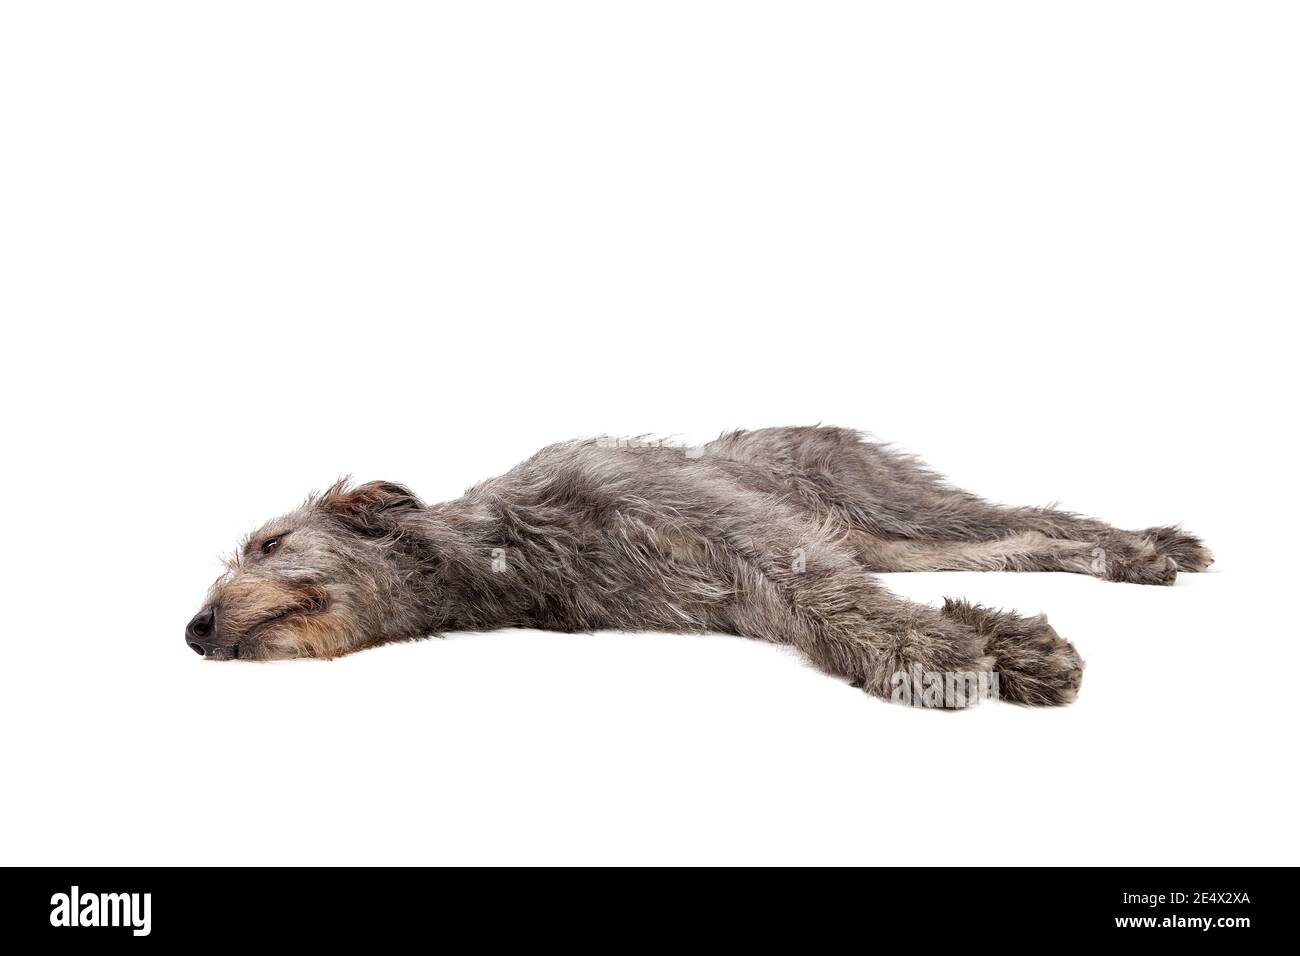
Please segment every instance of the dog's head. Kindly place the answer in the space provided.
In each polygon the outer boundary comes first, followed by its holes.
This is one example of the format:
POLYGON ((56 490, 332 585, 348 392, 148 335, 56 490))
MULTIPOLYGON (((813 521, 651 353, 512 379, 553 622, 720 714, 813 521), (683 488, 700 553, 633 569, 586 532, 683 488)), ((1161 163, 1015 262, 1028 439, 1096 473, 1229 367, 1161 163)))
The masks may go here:
POLYGON ((423 504, 406 487, 386 481, 352 486, 342 480, 295 511, 270 522, 249 536, 227 564, 227 571, 212 585, 203 606, 186 627, 186 642, 192 649, 209 659, 271 659, 301 657, 332 657, 385 641, 418 636, 419 625, 408 605, 412 558, 401 546, 401 521, 424 510, 423 504))

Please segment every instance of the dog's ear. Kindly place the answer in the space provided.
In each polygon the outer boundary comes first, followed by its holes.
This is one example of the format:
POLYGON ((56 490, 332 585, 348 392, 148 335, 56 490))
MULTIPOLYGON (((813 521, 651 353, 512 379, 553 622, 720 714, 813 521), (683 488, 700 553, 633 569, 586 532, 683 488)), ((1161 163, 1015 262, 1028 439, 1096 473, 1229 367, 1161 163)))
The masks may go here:
POLYGON ((423 502, 405 486, 393 482, 375 481, 351 487, 349 479, 344 478, 334 484, 321 496, 320 505, 323 510, 337 517, 359 531, 366 532, 383 531, 391 518, 397 513, 424 508, 423 502))

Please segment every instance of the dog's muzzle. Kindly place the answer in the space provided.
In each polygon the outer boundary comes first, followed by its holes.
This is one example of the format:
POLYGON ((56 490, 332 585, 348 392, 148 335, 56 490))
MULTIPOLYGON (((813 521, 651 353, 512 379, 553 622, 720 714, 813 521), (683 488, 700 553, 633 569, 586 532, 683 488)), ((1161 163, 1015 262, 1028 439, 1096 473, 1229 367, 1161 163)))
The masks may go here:
POLYGON ((239 648, 237 644, 232 646, 220 644, 216 639, 216 607, 210 606, 203 609, 191 619, 185 630, 185 638, 189 647, 203 657, 221 660, 239 657, 239 648))

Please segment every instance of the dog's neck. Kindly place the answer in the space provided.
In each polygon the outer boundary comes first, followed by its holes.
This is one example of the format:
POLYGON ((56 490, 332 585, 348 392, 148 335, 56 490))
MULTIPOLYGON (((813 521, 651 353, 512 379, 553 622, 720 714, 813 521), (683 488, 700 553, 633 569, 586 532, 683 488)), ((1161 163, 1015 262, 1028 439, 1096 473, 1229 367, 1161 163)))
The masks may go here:
POLYGON ((528 595, 513 583, 511 549, 506 546, 499 512, 482 501, 464 498, 426 507, 404 518, 398 539, 412 563, 411 572, 422 579, 422 586, 411 591, 430 632, 437 633, 455 630, 485 630, 521 625, 528 620, 528 595))

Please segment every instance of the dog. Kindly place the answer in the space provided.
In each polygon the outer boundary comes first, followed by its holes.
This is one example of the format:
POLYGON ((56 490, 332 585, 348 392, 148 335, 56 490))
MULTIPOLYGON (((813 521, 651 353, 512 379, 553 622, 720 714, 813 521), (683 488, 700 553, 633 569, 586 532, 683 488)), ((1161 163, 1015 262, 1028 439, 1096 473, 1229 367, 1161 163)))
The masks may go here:
POLYGON ((1028 705, 1061 705, 1075 700, 1084 666, 1078 652, 1041 617, 1026 617, 949 598, 941 608, 903 600, 884 589, 871 572, 934 570, 1066 571, 1145 585, 1172 585, 1178 572, 1203 572, 1213 560, 1201 541, 1173 526, 1127 531, 1056 509, 998 506, 950 485, 914 458, 848 429, 816 426, 735 431, 696 449, 639 441, 596 439, 550 445, 504 475, 475 486, 457 500, 428 506, 401 483, 341 481, 247 537, 186 628, 185 642, 206 659, 332 658, 377 645, 444 633, 518 627, 563 631, 617 630, 733 633, 795 647, 816 667, 888 700, 915 689, 936 706, 965 706, 963 695, 929 692, 943 680, 978 678, 1001 699, 1028 705))

